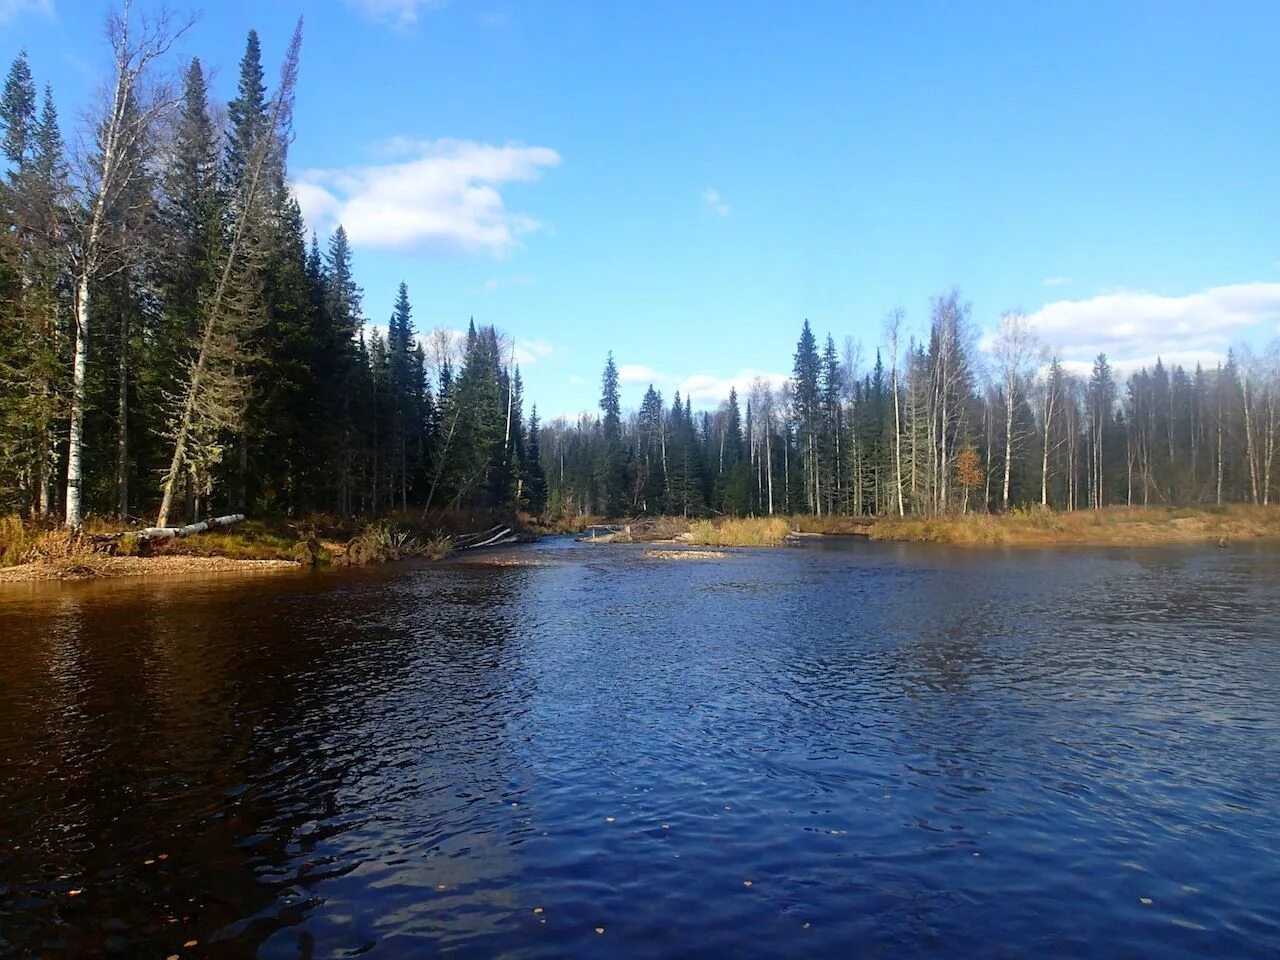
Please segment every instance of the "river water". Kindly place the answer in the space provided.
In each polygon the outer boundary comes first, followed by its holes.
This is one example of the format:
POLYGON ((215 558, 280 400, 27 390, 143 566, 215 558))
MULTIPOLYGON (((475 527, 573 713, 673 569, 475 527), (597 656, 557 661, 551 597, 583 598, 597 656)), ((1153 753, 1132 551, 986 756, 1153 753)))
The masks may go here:
POLYGON ((553 541, 496 555, 511 565, 450 562, 337 573, 8 587, 0 591, 0 956, 365 957, 1274 957, 1280 954, 1280 551, 1273 547, 981 551, 846 541, 732 554, 718 561, 644 559, 643 548, 553 541))

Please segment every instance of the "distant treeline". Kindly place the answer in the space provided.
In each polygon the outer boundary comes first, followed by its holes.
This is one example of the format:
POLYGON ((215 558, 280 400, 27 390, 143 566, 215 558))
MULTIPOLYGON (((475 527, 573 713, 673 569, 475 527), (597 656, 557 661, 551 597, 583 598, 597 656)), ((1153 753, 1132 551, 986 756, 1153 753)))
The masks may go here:
POLYGON ((212 102, 201 60, 189 61, 171 86, 163 78, 170 46, 187 25, 168 17, 146 21, 114 17, 108 23, 113 68, 78 151, 65 146, 51 89, 39 90, 25 52, 12 61, 0 99, 0 508, 78 526, 88 512, 171 522, 221 508, 276 514, 377 512, 406 507, 517 506, 541 513, 546 495, 539 468, 536 414, 526 425, 513 353, 494 328, 472 326, 465 337, 433 336, 430 358, 415 330, 407 288, 402 283, 385 337, 364 318, 346 235, 339 227, 324 248, 306 237, 301 213, 287 183, 287 152, 301 38, 296 32, 273 90, 267 89, 257 34, 249 33, 235 97, 223 107, 212 102))
POLYGON ((1035 337, 1023 315, 1003 316, 989 352, 980 351, 969 307, 955 290, 932 301, 929 328, 919 339, 906 333, 900 309, 886 317, 884 343, 867 366, 858 345, 847 339, 840 351, 829 334, 820 348, 807 320, 803 325, 788 381, 779 385, 757 378, 743 398, 734 390, 718 410, 699 413, 677 392, 668 403, 651 385, 630 417, 620 414, 617 370, 610 354, 603 378, 601 415, 548 424, 542 437, 552 510, 583 513, 933 515, 958 511, 1001 511, 1038 504, 1064 510, 1122 504, 1270 503, 1277 492, 1276 453, 1280 432, 1280 345, 1261 355, 1243 347, 1211 370, 1156 364, 1120 382, 1104 354, 1097 357, 1088 376, 1073 375, 1035 337))

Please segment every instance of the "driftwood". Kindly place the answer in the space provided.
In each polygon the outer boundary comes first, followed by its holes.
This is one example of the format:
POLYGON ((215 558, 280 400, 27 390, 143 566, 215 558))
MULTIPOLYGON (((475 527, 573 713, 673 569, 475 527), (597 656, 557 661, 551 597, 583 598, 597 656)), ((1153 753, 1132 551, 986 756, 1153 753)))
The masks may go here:
POLYGON ((455 552, 483 547, 504 545, 517 542, 518 538, 510 527, 499 525, 482 532, 473 534, 466 534, 455 537, 453 543, 453 548, 455 552))
POLYGON ((181 527, 152 527, 141 530, 135 535, 141 540, 159 540, 185 537, 217 528, 228 526, 246 519, 245 514, 235 514, 214 518, 181 527))
POLYGON ((217 528, 229 526, 246 519, 245 514, 235 514, 215 518, 181 527, 153 527, 135 531, 124 531, 108 534, 93 535, 91 539, 95 546, 104 546, 116 543, 125 537, 132 536, 143 542, 179 538, 217 528))

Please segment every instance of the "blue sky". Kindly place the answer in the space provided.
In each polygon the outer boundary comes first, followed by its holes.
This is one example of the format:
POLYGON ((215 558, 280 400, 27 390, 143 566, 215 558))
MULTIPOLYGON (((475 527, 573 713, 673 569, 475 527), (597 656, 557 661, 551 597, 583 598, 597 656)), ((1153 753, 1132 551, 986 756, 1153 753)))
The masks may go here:
MULTIPOLYGON (((306 27, 291 166, 309 219, 323 233, 341 218, 352 236, 369 319, 384 323, 400 279, 407 281, 420 329, 493 322, 517 339, 529 396, 551 415, 593 407, 607 350, 624 366, 624 404, 636 405, 650 375, 667 396, 681 386, 705 406, 757 372, 785 375, 803 318, 840 341, 851 334, 873 358, 885 312, 900 305, 914 331, 925 328, 930 297, 957 285, 986 329, 1007 309, 1024 309, 1050 345, 1081 364, 1101 349, 1123 364, 1155 357, 1212 362, 1232 343, 1270 341, 1280 325, 1280 64, 1280 5, 1273 2, 654 3, 337 0, 260 4, 224 1, 208 5, 179 50, 216 69, 215 93, 230 97, 247 28, 258 28, 271 75, 299 13, 306 27)), ((103 2, 0 0, 0 56, 27 47, 38 80, 52 82, 66 124, 73 125, 104 71, 103 2)))

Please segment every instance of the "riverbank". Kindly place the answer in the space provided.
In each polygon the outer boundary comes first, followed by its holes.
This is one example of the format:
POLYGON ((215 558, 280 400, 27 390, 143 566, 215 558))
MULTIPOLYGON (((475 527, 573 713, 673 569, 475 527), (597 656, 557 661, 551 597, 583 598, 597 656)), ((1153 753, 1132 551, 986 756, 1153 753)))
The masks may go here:
POLYGON ((828 529, 821 532, 853 532, 881 541, 924 542, 966 546, 1130 546, 1208 543, 1227 545, 1235 541, 1280 538, 1280 506, 1235 505, 1219 507, 1111 507, 1106 509, 1059 512, 1038 509, 1014 511, 1003 515, 975 514, 928 518, 879 518, 860 522, 855 530, 828 529))
POLYGON ((56 561, 36 562, 0 569, 0 583, 27 583, 45 581, 193 575, 212 573, 254 573, 301 569, 303 565, 295 561, 275 560, 251 560, 216 557, 169 556, 159 557, 123 557, 99 556, 85 561, 56 561))
POLYGON ((318 566, 358 566, 413 558, 439 560, 482 543, 534 538, 532 532, 517 518, 496 516, 486 512, 436 512, 426 517, 411 512, 370 521, 344 520, 318 514, 301 520, 253 520, 187 537, 148 541, 110 521, 90 520, 78 535, 59 527, 32 523, 13 518, 0 518, 0 583, 150 576, 170 576, 232 571, 247 572, 294 570, 318 566))
POLYGON ((1227 543, 1280 537, 1280 506, 1231 505, 1219 507, 1120 507, 1062 512, 1034 508, 1002 514, 975 514, 928 517, 784 516, 690 521, 680 517, 657 517, 588 525, 591 536, 582 539, 596 543, 675 543, 719 547, 776 546, 810 536, 855 536, 880 541, 934 543, 964 546, 1136 546, 1152 544, 1227 543))

